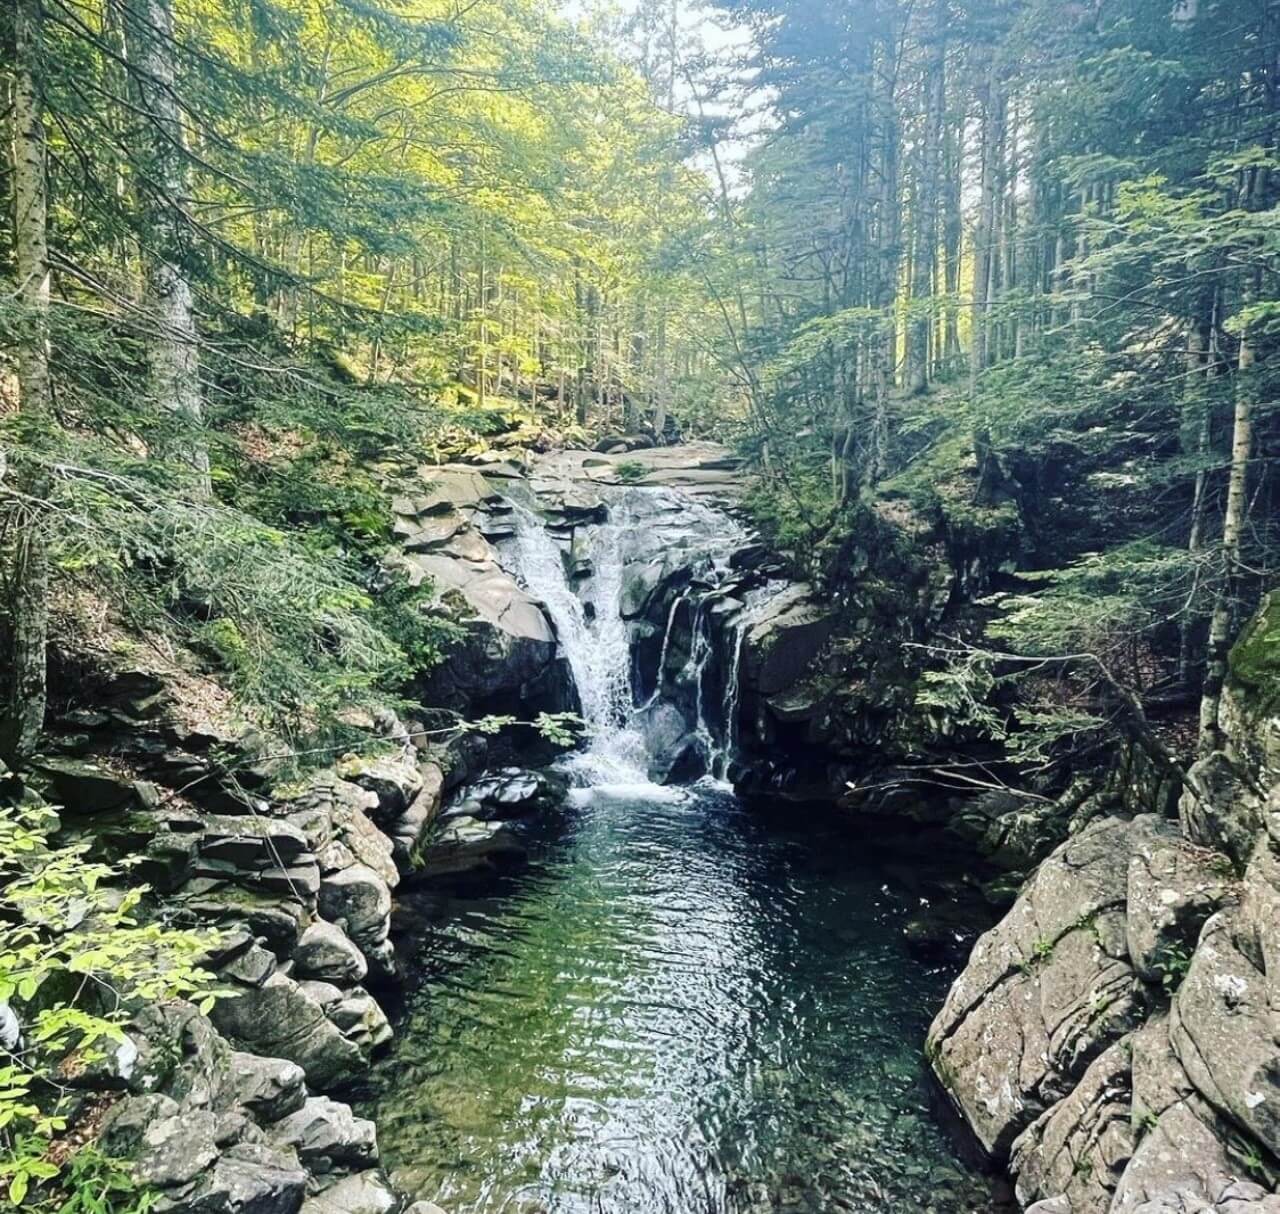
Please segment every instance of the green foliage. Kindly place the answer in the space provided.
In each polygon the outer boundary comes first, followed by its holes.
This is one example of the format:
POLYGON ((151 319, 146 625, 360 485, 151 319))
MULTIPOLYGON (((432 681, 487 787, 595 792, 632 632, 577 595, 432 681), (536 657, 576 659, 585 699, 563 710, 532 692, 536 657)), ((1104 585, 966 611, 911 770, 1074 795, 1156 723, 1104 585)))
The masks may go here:
POLYGON ((634 483, 643 479, 648 474, 648 469, 643 463, 633 460, 625 460, 619 462, 614 469, 617 478, 624 483, 634 483))
POLYGON ((143 1004, 179 998, 193 1000, 206 1010, 220 992, 199 961, 217 942, 217 933, 178 931, 141 915, 145 887, 120 888, 118 871, 86 859, 87 844, 56 846, 48 838, 58 819, 51 810, 29 805, 0 805, 0 998, 20 1016, 25 1049, 0 1063, 0 1174, 12 1205, 24 1203, 29 1190, 39 1189, 50 1204, 32 1208, 131 1214, 148 1208, 120 1167, 96 1154, 72 1154, 66 1176, 49 1148, 66 1123, 64 1081, 102 1062, 126 1041, 123 1024, 143 1004), (54 1197, 65 1189, 70 1205, 54 1197))

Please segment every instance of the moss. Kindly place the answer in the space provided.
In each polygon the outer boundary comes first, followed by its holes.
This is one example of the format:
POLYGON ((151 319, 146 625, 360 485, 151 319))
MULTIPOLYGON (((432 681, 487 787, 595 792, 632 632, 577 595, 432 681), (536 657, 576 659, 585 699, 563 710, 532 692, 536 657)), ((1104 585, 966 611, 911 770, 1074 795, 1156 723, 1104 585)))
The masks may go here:
POLYGON ((1265 597, 1259 611, 1243 632, 1230 654, 1230 668, 1232 679, 1244 691, 1249 712, 1261 715, 1268 714, 1280 704, 1280 593, 1273 592, 1265 597))

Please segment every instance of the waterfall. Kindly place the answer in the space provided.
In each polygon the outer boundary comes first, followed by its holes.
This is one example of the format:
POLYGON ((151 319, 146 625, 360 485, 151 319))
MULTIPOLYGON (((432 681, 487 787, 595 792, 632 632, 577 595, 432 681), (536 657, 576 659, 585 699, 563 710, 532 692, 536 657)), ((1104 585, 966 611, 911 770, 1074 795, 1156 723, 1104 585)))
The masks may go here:
POLYGON ((586 747, 569 761, 590 785, 649 784, 651 763, 663 771, 679 760, 678 740, 669 733, 671 705, 685 718, 687 747, 711 780, 725 781, 736 748, 744 646, 749 627, 783 586, 773 581, 741 592, 743 575, 734 571, 728 557, 746 541, 746 530, 725 514, 688 499, 636 489, 610 497, 608 522, 578 524, 576 542, 588 543, 592 574, 576 589, 563 548, 542 517, 528 505, 513 501, 515 532, 510 553, 515 570, 528 591, 543 603, 574 679, 587 732, 586 747), (632 679, 636 624, 623 618, 623 590, 627 571, 658 560, 669 561, 672 553, 681 553, 687 584, 675 592, 666 612, 653 692, 639 705, 632 679), (689 628, 687 656, 682 668, 667 679, 668 654, 685 627, 689 628))
POLYGON ((515 545, 520 573, 529 591, 540 599, 556 627, 559 642, 573 674, 588 735, 588 745, 577 761, 590 779, 619 784, 648 783, 645 742, 637 725, 632 693, 630 636, 619 609, 624 562, 621 528, 609 522, 595 528, 593 551, 594 572, 589 602, 582 600, 571 586, 559 545, 533 512, 517 504, 515 545))

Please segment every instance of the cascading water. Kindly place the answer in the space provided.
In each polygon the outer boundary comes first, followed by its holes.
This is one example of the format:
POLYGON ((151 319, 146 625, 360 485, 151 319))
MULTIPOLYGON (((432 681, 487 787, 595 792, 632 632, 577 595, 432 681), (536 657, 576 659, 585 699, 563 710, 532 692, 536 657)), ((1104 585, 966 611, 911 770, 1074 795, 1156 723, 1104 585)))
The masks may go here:
POLYGON ((588 735, 588 747, 576 758, 584 773, 594 781, 623 784, 648 783, 644 738, 636 726, 631 683, 630 636, 619 611, 624 555, 618 527, 608 523, 597 528, 591 598, 585 602, 572 588, 560 550, 540 518, 525 507, 517 506, 515 543, 519 571, 529 591, 540 599, 556 627, 558 637, 574 678, 588 735))
POLYGON ((587 746, 570 761, 587 783, 630 786, 649 783, 655 757, 651 752, 655 715, 680 703, 694 757, 687 763, 719 782, 725 781, 736 743, 743 649, 748 629, 780 587, 773 582, 739 593, 741 577, 730 568, 729 556, 748 542, 745 530, 725 514, 686 497, 645 490, 619 490, 608 501, 609 521, 579 524, 574 545, 589 553, 591 573, 576 588, 560 543, 536 510, 515 504, 516 531, 511 556, 517 575, 550 615, 575 682, 588 735, 587 746), (632 679, 635 624, 624 618, 624 589, 630 571, 661 563, 659 580, 679 570, 678 586, 660 618, 665 619, 652 692, 638 704, 632 679), (686 655, 682 667, 668 676, 668 657, 676 645, 686 655))

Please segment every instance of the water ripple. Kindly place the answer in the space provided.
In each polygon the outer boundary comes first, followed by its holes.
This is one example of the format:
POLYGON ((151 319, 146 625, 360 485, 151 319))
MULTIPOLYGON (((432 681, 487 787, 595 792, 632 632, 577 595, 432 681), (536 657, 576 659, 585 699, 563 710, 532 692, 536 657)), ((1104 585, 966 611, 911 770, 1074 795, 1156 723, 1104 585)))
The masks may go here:
POLYGON ((825 830, 784 832, 764 824, 720 792, 707 790, 655 802, 637 790, 579 797, 562 820, 538 826, 530 868, 495 891, 429 895, 418 950, 419 981, 410 995, 393 1054, 375 1069, 376 1095, 363 1110, 378 1118, 384 1157, 402 1185, 458 1214, 815 1214, 830 1211, 988 1214, 991 1193, 959 1163, 928 1113, 919 1042, 947 979, 912 962, 901 948, 899 924, 907 902, 850 841, 825 830))

